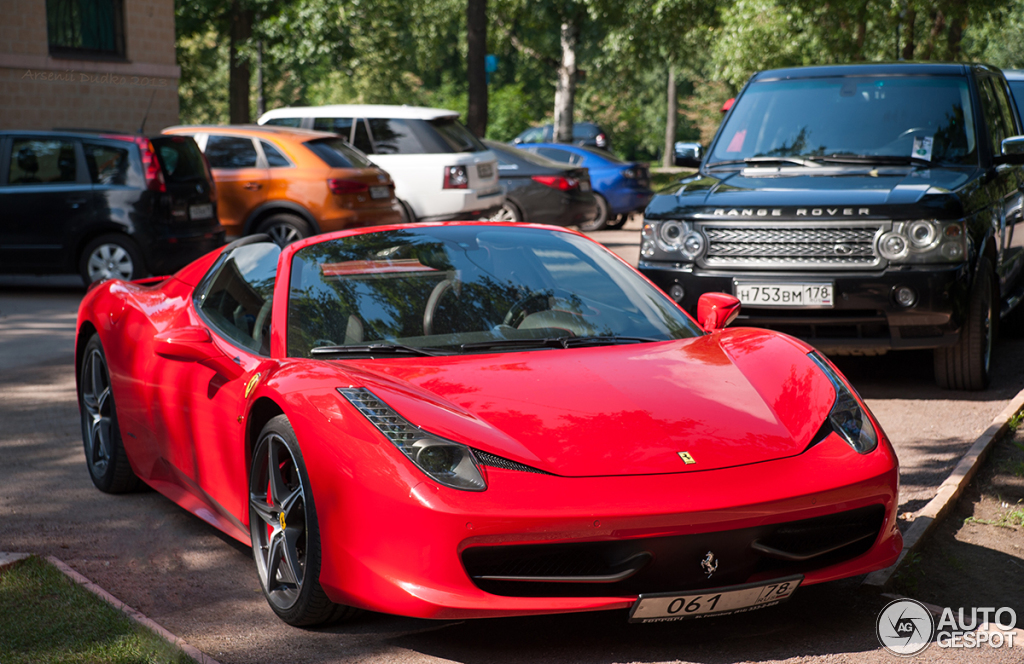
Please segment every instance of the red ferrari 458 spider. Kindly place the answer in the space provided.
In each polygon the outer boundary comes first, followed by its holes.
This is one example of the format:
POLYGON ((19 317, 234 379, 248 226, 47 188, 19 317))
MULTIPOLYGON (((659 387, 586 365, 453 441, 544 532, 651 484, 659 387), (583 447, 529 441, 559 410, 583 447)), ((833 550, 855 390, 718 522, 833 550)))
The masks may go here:
POLYGON ((290 625, 311 625, 347 617, 361 609, 444 620, 624 608, 637 623, 742 611, 778 604, 801 586, 862 574, 894 563, 903 543, 895 522, 899 465, 890 444, 861 399, 829 361, 798 340, 766 330, 725 328, 739 308, 732 295, 706 294, 696 322, 626 263, 576 231, 518 224, 458 223, 382 227, 320 235, 281 248, 259 236, 243 238, 167 277, 133 282, 107 281, 90 289, 79 310, 76 362, 84 444, 89 473, 99 490, 124 493, 143 482, 253 549, 258 577, 271 608, 290 625))

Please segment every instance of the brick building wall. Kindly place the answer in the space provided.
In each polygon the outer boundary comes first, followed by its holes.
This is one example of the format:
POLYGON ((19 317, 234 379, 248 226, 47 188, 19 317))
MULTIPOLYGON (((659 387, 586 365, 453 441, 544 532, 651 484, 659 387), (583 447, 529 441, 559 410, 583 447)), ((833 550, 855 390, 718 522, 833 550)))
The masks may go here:
POLYGON ((174 0, 123 0, 124 20, 124 59, 117 59, 50 53, 47 30, 46 0, 0 0, 0 130, 72 128, 138 131, 151 99, 152 106, 145 124, 145 131, 150 134, 178 122, 179 113, 177 87, 180 71, 175 58, 174 0))

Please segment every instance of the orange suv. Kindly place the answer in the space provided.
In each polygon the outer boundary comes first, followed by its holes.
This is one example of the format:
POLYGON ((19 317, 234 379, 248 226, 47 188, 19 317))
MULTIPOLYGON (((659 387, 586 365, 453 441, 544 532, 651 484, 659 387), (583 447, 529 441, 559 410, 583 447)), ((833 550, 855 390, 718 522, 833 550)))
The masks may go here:
POLYGON ((219 218, 229 237, 265 232, 281 246, 313 234, 350 228, 402 222, 391 176, 373 164, 359 151, 333 133, 277 127, 245 126, 196 126, 167 127, 163 133, 193 136, 208 160, 217 189, 219 218))

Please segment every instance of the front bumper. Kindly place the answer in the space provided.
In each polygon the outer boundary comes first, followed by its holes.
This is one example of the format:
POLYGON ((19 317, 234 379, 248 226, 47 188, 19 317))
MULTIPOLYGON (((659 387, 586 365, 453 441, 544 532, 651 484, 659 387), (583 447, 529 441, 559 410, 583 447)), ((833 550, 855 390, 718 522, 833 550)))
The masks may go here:
MULTIPOLYGON (((637 598, 637 592, 574 596, 512 596, 487 592, 471 578, 463 562, 466 551, 515 545, 610 542, 684 536, 750 529, 877 505, 884 514, 880 528, 867 549, 835 564, 795 566, 809 585, 883 569, 895 561, 903 545, 895 520, 899 464, 884 437, 875 451, 862 457, 834 434, 799 456, 752 465, 711 471, 645 476, 568 478, 487 467, 488 489, 477 494, 442 488, 404 462, 379 463, 398 454, 383 443, 367 443, 378 464, 358 467, 378 469, 371 472, 346 473, 338 469, 352 468, 354 445, 303 446, 315 499, 322 548, 321 583, 332 601, 371 610, 422 618, 464 619, 628 608, 637 598)), ((671 561, 688 569, 677 585, 653 587, 644 591, 688 591, 687 576, 701 559, 671 561)), ((334 437, 330 429, 308 419, 295 428, 301 441, 318 431, 334 437)), ((747 575, 745 581, 778 578, 783 573, 778 570, 747 575)), ((728 568, 733 562, 721 559, 718 578, 728 578, 728 568)))
POLYGON ((770 283, 833 283, 833 308, 776 308, 744 306, 734 325, 764 327, 800 337, 826 353, 876 353, 890 350, 934 348, 956 344, 961 326, 966 317, 971 286, 971 275, 966 263, 948 266, 901 266, 873 272, 811 273, 787 272, 746 272, 703 269, 693 265, 640 260, 639 271, 668 294, 676 284, 685 292, 679 304, 694 316, 700 295, 706 292, 721 292, 735 294, 734 280, 770 283), (911 287, 917 295, 917 301, 910 307, 899 306, 894 297, 894 290, 901 286, 911 287))

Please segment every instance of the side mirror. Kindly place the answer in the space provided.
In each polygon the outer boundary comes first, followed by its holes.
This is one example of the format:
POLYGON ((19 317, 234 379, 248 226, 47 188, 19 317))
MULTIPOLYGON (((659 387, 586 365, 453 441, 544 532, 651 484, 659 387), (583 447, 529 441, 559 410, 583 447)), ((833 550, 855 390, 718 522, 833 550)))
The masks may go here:
POLYGON ((231 380, 240 377, 244 372, 241 366, 223 355, 213 342, 208 330, 202 327, 193 326, 176 329, 155 338, 155 351, 158 356, 173 360, 187 362, 196 362, 204 365, 231 380))
POLYGON ((678 142, 674 144, 674 162, 676 166, 696 168, 699 168, 704 156, 704 146, 699 143, 691 142, 678 142))
POLYGON ((707 333, 726 328, 738 315, 740 310, 740 302, 735 296, 724 293, 713 292, 702 294, 698 300, 697 313, 698 323, 707 333))
POLYGON ((1001 143, 1001 154, 996 159, 997 163, 1016 164, 1024 164, 1024 136, 1015 136, 1004 139, 1001 143))

